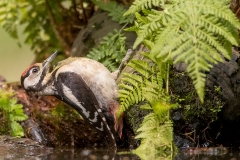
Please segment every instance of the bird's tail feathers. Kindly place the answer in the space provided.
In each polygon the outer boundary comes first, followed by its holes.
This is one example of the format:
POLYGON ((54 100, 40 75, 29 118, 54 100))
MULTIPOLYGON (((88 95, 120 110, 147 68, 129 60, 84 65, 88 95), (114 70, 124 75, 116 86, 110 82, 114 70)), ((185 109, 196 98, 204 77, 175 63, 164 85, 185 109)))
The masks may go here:
POLYGON ((115 130, 118 134, 121 139, 122 135, 123 121, 123 114, 119 116, 118 117, 118 112, 120 105, 118 102, 116 102, 112 104, 110 108, 111 108, 111 112, 114 118, 114 128, 115 130))

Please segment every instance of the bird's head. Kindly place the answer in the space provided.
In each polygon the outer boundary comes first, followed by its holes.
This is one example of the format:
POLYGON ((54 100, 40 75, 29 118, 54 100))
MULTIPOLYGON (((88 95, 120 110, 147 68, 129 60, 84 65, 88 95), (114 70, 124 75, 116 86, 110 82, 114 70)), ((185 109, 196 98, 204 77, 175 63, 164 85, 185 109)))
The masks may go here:
POLYGON ((30 91, 37 91, 41 90, 41 88, 44 84, 44 79, 49 71, 49 68, 51 63, 56 56, 57 54, 57 52, 55 52, 50 56, 42 63, 37 63, 32 65, 23 72, 21 76, 21 84, 25 90, 30 91))

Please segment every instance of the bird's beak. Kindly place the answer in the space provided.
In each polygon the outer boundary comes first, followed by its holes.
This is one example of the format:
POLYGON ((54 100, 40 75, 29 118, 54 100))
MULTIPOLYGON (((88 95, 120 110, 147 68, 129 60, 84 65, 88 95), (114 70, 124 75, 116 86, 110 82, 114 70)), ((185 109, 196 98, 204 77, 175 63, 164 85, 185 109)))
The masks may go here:
POLYGON ((47 69, 50 65, 50 64, 54 59, 58 53, 56 50, 51 56, 50 56, 42 63, 43 69, 47 69))

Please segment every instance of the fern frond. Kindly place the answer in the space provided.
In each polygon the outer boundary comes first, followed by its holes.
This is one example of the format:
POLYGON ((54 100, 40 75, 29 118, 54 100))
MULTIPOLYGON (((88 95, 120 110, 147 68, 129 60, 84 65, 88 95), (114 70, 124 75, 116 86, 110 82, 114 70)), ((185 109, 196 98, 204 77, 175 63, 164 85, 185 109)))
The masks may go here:
MULTIPOLYGON (((50 53, 54 50, 62 50, 54 32, 50 24, 48 16, 46 16, 46 5, 45 0, 40 0, 36 1, 28 0, 20 1, 22 0, 7 0, 5 1, 0 1, 0 25, 6 30, 9 35, 17 41, 18 45, 21 45, 18 35, 18 29, 20 26, 23 27, 24 43, 30 45, 31 49, 37 54, 37 62, 42 55, 43 57, 42 53, 50 53)), ((52 11, 54 12, 56 17, 60 14, 58 11, 57 7, 52 7, 52 11)))
MULTIPOLYGON (((11 90, 6 90, 8 91, 2 90, 0 88, 0 106, 1 112, 3 112, 5 116, 4 120, 2 122, 6 121, 7 122, 12 136, 20 136, 20 137, 24 135, 23 129, 19 123, 16 121, 23 121, 27 119, 28 117, 28 116, 24 114, 23 107, 21 104, 17 104, 17 98, 13 98, 13 96, 16 94, 11 90)), ((3 129, 6 130, 6 129, 7 128, 3 129)), ((2 126, 4 126, 3 124, 2 126)))
POLYGON ((165 121, 161 121, 165 119, 168 114, 168 112, 172 107, 170 104, 163 101, 159 101, 157 102, 156 103, 151 106, 153 106, 153 110, 154 112, 158 117, 160 123, 162 123, 165 121))
POLYGON ((199 23, 202 27, 207 26, 206 28, 208 31, 209 32, 215 33, 222 36, 227 40, 233 44, 236 45, 238 44, 238 39, 236 39, 232 33, 232 32, 229 31, 228 25, 229 25, 227 21, 222 21, 224 20, 218 21, 220 20, 215 18, 217 17, 209 16, 207 16, 203 15, 205 16, 200 16, 198 20, 199 20, 199 23))
POLYGON ((125 16, 131 14, 132 14, 141 10, 146 9, 152 8, 152 6, 160 6, 158 5, 162 4, 166 2, 166 0, 135 0, 129 9, 124 15, 125 16))
POLYGON ((120 103, 121 106, 119 112, 118 110, 118 115, 120 115, 131 106, 134 104, 138 104, 140 102, 144 100, 144 96, 143 98, 142 93, 140 86, 139 88, 139 82, 137 87, 137 85, 133 87, 132 84, 129 82, 134 82, 134 83, 136 82, 131 80, 133 79, 127 79, 127 77, 124 81, 128 83, 126 84, 123 83, 119 84, 119 88, 120 88, 118 91, 119 95, 120 103), (129 85, 130 83, 131 85, 129 85))
POLYGON ((128 94, 129 92, 123 89, 119 89, 118 91, 119 95, 119 98, 125 98, 128 94))
MULTIPOLYGON (((163 12, 158 12, 156 11, 152 14, 150 14, 146 17, 148 17, 148 20, 146 20, 145 24, 139 27, 138 31, 137 32, 138 36, 134 43, 133 48, 135 48, 147 37, 157 30, 162 27, 161 21, 164 17, 165 16, 163 12), (146 23, 147 22, 149 23, 146 23)), ((143 22, 145 21, 140 21, 143 22)))
POLYGON ((134 19, 134 16, 133 15, 123 16, 123 15, 126 11, 126 10, 123 5, 118 4, 114 1, 110 1, 106 3, 104 1, 96 0, 90 0, 101 9, 105 11, 109 12, 108 15, 108 16, 112 17, 112 21, 113 20, 119 23, 119 24, 128 23, 132 23, 134 19))
POLYGON ((120 65, 121 61, 124 56, 126 52, 125 45, 125 41, 126 37, 122 34, 121 35, 120 31, 114 30, 114 32, 113 33, 109 33, 107 36, 103 37, 101 42, 100 43, 97 48, 93 48, 89 53, 87 56, 87 57, 95 60, 100 62, 104 65, 111 71, 115 71, 118 67, 120 65))
MULTIPOLYGON (((17 7, 18 9, 18 2, 14 0, 14 1, 9 2, 7 1, 1 1, 0 4, 0 20, 0 24, 12 38, 17 39, 18 39, 18 31, 17 29, 20 23, 19 19, 19 15, 16 9, 17 7)), ((20 42, 17 40, 18 45, 20 45, 20 42)))
POLYGON ((196 34, 196 36, 197 36, 201 39, 205 39, 208 43, 219 50, 226 58, 230 59, 231 55, 231 51, 227 50, 220 42, 216 36, 214 34, 206 32, 205 30, 198 30, 196 34))
MULTIPOLYGON (((168 76, 162 69, 166 69, 166 61, 173 61, 173 63, 184 62, 187 64, 187 71, 192 80, 201 102, 203 102, 205 81, 206 81, 206 76, 205 72, 210 70, 213 65, 227 58, 231 58, 231 45, 237 45, 239 40, 237 31, 240 27, 240 23, 233 13, 230 11, 227 0, 216 0, 212 1, 206 0, 183 0, 185 1, 173 0, 168 1, 162 0, 136 0, 124 15, 135 14, 137 21, 131 29, 136 31, 138 37, 134 44, 134 48, 142 42, 147 45, 150 50, 150 55, 145 54, 145 57, 150 58, 154 63, 154 65, 147 65, 146 61, 140 64, 136 61, 132 61, 127 65, 132 67, 137 75, 142 77, 142 85, 138 85, 135 80, 128 80, 129 78, 124 79, 124 85, 130 85, 134 89, 139 86, 142 96, 147 103, 142 107, 153 111, 154 112, 145 117, 139 130, 140 134, 135 137, 141 139, 141 145, 136 151, 144 152, 148 151, 148 153, 156 151, 149 145, 156 146, 172 146, 173 138, 172 122, 169 117, 169 110, 174 106, 170 104, 170 99, 167 93, 168 89, 163 89, 164 83, 168 76), (152 9, 156 4, 161 10, 152 9), (141 12, 145 16, 140 16, 141 12)), ((130 104, 125 102, 125 97, 121 99, 121 105, 130 104)), ((127 95, 125 93, 122 97, 127 95)))
POLYGON ((205 14, 211 14, 217 17, 224 19, 230 23, 232 25, 238 29, 240 29, 240 26, 239 21, 235 15, 233 14, 231 10, 230 10, 228 5, 222 5, 222 3, 217 2, 219 1, 214 1, 214 2, 210 4, 212 5, 206 5, 202 6, 206 9, 204 9, 205 14))
POLYGON ((159 147, 160 145, 169 146, 171 145, 173 138, 172 121, 168 120, 165 119, 164 124, 160 124, 158 117, 153 113, 148 114, 150 115, 145 116, 143 122, 141 126, 137 131, 141 133, 136 136, 137 140, 138 139, 140 138, 144 140, 140 141, 142 142, 140 146, 136 151, 139 150, 145 151, 149 151, 152 147, 149 147, 149 145, 156 147, 159 147), (150 138, 145 138, 147 137, 152 137, 150 138))
POLYGON ((175 32, 179 27, 170 26, 165 28, 161 31, 159 31, 157 36, 155 37, 154 46, 152 47, 151 54, 154 54, 152 55, 158 57, 156 58, 164 57, 168 54, 165 53, 164 55, 161 51, 165 44, 171 40, 172 40, 172 37, 176 37, 176 32, 175 32), (159 45, 156 45, 157 44, 159 45))
POLYGON ((124 31, 130 31, 128 32, 135 31, 136 32, 139 28, 138 23, 135 21, 134 23, 135 25, 128 28, 125 28, 124 31))
MULTIPOLYGON (((155 44, 152 48, 151 53, 158 56, 157 57, 157 58, 161 57, 165 57, 168 53, 176 48, 177 48, 189 38, 189 30, 180 30, 181 26, 184 26, 188 24, 189 18, 185 15, 187 14, 180 14, 178 15, 173 15, 177 17, 177 18, 173 20, 169 19, 168 25, 164 26, 164 28, 158 31, 158 34, 155 39, 155 44)), ((171 57, 170 57, 168 58, 173 58, 171 57)))
POLYGON ((131 106, 134 104, 138 104, 139 102, 144 101, 144 105, 141 105, 139 108, 149 110, 154 112, 144 117, 144 119, 140 127, 137 131, 139 134, 135 138, 141 139, 141 146, 135 151, 143 149, 150 152, 156 148, 160 147, 168 147, 172 144, 173 140, 172 131, 173 133, 171 122, 168 115, 170 109, 174 105, 170 105, 170 99, 163 86, 166 79, 166 70, 164 62, 157 64, 153 62, 158 61, 153 57, 149 56, 149 53, 143 53, 145 60, 131 60, 127 65, 134 69, 134 74, 128 73, 123 73, 123 77, 119 86, 119 90, 120 108, 117 115, 120 115, 131 106), (152 147, 148 147, 149 149, 145 148, 151 144, 152 147))
POLYGON ((23 137, 24 135, 24 131, 21 125, 15 121, 13 121, 10 126, 11 128, 11 135, 14 136, 19 137, 23 137))
POLYGON ((123 90, 127 90, 128 92, 131 91, 129 92, 133 91, 134 87, 133 89, 133 86, 123 84, 119 84, 119 87, 125 89, 123 90))
POLYGON ((145 77, 149 77, 149 76, 152 72, 149 66, 149 62, 138 60, 131 60, 127 65, 133 68, 143 76, 145 77))
POLYGON ((136 18, 138 23, 142 24, 149 23, 148 18, 147 20, 146 16, 143 16, 137 12, 136 11, 135 16, 136 18))
MULTIPOLYGON (((146 59, 144 60, 131 60, 127 65, 133 68, 134 70, 134 74, 130 73, 123 73, 123 79, 122 77, 121 82, 119 85, 119 96, 121 104, 120 109, 122 111, 124 111, 134 104, 137 104, 142 101, 145 101, 150 104, 153 104, 160 100, 161 100, 165 101, 166 95, 165 91, 163 88, 163 82, 165 78, 166 75, 164 65, 157 65, 148 59, 147 53, 144 53, 146 59)), ((120 111, 119 114, 121 114, 120 111)))
MULTIPOLYGON (((123 77, 121 80, 122 82, 129 83, 135 87, 138 87, 139 83, 139 82, 136 81, 130 77, 126 78, 127 77, 123 77)), ((120 85, 119 87, 121 87, 120 85)))
MULTIPOLYGON (((134 80, 139 83, 142 83, 143 82, 143 78, 141 76, 129 73, 123 73, 124 77, 127 77, 134 80)), ((127 81, 126 80, 126 82, 127 82, 127 81)))
POLYGON ((152 110, 153 109, 151 105, 148 103, 145 104, 140 106, 140 109, 145 110, 152 110))
MULTIPOLYGON (((216 64, 216 63, 224 60, 222 55, 230 60, 232 52, 230 43, 236 45, 238 44, 238 34, 236 34, 236 28, 239 28, 240 24, 234 15, 223 2, 209 1, 205 0, 201 1, 193 1, 187 0, 177 3, 172 0, 172 4, 165 7, 163 12, 167 12, 169 16, 166 20, 166 24, 162 28, 157 30, 157 34, 153 43, 151 50, 151 54, 157 58, 164 58, 168 60, 172 59, 174 63, 184 61, 191 69, 187 70, 194 82, 196 89, 204 86, 202 82, 205 76, 201 74, 208 70, 213 66, 208 63, 216 64), (190 72, 194 71, 194 73, 190 72)), ((203 89, 200 89, 199 96, 203 94, 203 89)), ((146 39, 145 33, 141 35, 146 39)), ((200 99, 203 100, 202 96, 200 99)), ((141 34, 141 32, 137 33, 141 34)))
POLYGON ((116 63, 111 61, 108 59, 107 59, 101 63, 103 64, 103 65, 107 67, 110 71, 112 71, 116 70, 116 63))

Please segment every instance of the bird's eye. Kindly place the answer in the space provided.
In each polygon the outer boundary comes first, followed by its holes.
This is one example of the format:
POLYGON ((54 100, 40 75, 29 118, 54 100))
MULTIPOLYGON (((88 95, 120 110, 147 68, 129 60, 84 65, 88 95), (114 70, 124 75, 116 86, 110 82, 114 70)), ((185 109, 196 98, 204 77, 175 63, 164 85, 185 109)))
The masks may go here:
POLYGON ((32 71, 32 73, 37 73, 39 71, 35 68, 33 68, 32 71))

